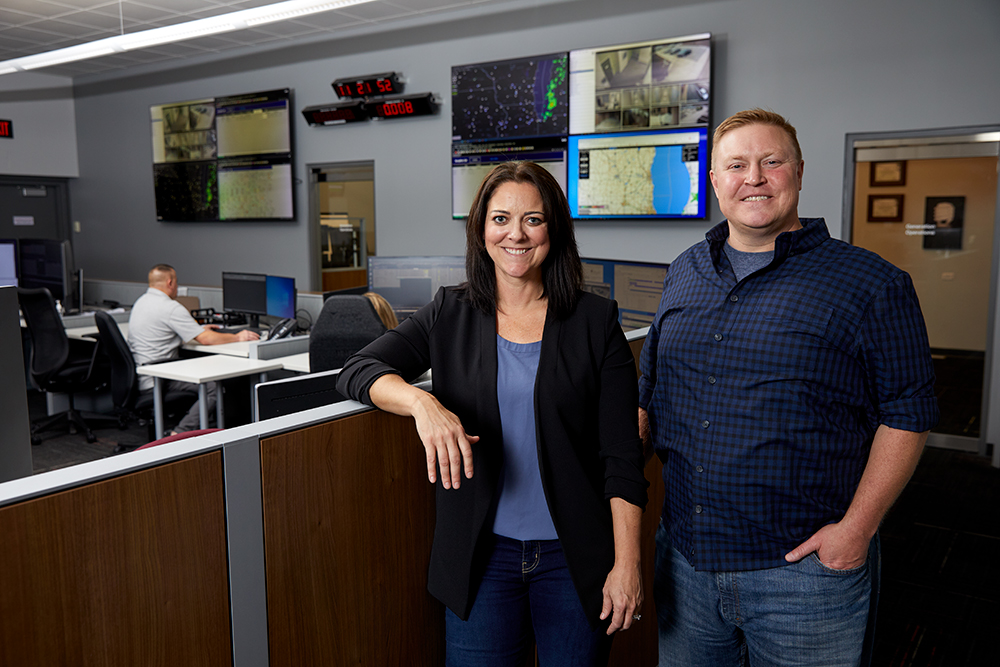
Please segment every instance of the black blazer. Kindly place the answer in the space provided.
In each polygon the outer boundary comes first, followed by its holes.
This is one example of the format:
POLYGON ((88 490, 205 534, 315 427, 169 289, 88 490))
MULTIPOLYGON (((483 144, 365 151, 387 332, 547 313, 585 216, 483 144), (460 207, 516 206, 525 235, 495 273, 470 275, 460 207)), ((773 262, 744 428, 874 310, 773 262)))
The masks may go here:
MULTIPOLYGON (((547 502, 574 584, 593 627, 599 627, 605 580, 614 563, 613 530, 609 499, 616 496, 644 508, 647 484, 643 474, 643 454, 637 426, 637 382, 633 357, 617 319, 617 303, 583 292, 575 311, 562 321, 549 314, 545 322, 534 396, 539 465, 547 502)), ((473 447, 474 477, 455 489, 445 490, 438 478, 436 498, 437 518, 428 576, 428 590, 463 619, 467 619, 475 594, 485 554, 476 550, 484 534, 489 535, 503 460, 501 423, 497 392, 497 354, 495 316, 482 313, 463 300, 456 288, 441 288, 431 303, 346 361, 337 388, 345 395, 371 405, 368 393, 371 383, 384 374, 397 373, 410 382, 431 367, 434 395, 461 420, 467 433, 481 437, 473 447)))

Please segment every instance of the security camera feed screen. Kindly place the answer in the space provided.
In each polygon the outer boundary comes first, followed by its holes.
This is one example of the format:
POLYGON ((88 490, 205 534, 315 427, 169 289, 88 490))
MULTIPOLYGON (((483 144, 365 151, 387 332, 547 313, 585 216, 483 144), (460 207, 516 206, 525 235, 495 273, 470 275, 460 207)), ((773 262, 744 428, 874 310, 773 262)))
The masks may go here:
POLYGON ((570 134, 621 132, 669 127, 708 126, 710 121, 711 63, 711 36, 706 34, 691 37, 570 51, 570 97, 571 101, 570 134))
POLYGON ((227 157, 269 154, 289 154, 291 150, 289 100, 287 91, 271 91, 262 93, 215 99, 218 142, 218 154, 220 158, 227 157))
POLYGON ((294 196, 291 139, 291 96, 289 88, 234 96, 160 105, 150 107, 154 165, 154 184, 157 220, 168 222, 196 222, 261 220, 278 221, 294 219, 294 196))
POLYGON ((568 166, 568 199, 573 218, 703 218, 706 214, 706 188, 709 158, 707 147, 707 128, 685 130, 670 130, 573 136, 569 137, 568 166))
POLYGON ((566 52, 533 57, 452 67, 452 142, 492 140, 507 138, 563 135, 567 134, 569 113, 568 54, 566 52))

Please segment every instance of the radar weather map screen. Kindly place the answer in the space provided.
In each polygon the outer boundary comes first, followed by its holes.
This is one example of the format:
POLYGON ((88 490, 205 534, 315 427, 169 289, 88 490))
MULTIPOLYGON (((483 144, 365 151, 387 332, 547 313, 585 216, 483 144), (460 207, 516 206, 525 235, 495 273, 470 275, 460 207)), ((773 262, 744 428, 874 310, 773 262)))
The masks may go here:
POLYGON ((484 141, 520 137, 565 135, 568 130, 569 115, 568 108, 568 52, 533 57, 452 67, 452 142, 484 141))

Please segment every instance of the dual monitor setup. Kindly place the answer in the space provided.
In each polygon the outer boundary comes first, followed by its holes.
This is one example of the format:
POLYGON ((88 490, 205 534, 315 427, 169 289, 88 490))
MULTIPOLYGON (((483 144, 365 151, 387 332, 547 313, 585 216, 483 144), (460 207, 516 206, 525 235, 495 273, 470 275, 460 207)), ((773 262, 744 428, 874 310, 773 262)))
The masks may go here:
MULTIPOLYGON (((401 320, 432 300, 439 287, 459 284, 466 280, 465 258, 460 256, 398 257, 369 256, 367 290, 378 293, 387 300, 401 320)), ((668 264, 583 258, 584 290, 618 301, 622 326, 627 330, 649 326, 658 308, 668 264)))
POLYGON ((0 239, 0 286, 18 286, 26 288, 48 288, 54 299, 60 302, 67 313, 82 307, 82 271, 75 271, 72 249, 68 240, 46 239, 23 239, 0 239))
POLYGON ((294 319, 296 309, 296 291, 294 278, 252 273, 222 272, 223 306, 225 311, 246 315, 250 328, 258 328, 260 315, 286 319, 294 319))

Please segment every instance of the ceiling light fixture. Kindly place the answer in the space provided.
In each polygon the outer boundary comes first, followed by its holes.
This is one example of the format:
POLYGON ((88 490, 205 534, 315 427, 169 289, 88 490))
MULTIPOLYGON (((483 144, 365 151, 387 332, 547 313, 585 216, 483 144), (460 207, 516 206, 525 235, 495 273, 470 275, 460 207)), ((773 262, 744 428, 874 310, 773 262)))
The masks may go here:
POLYGON ((288 0, 256 8, 149 30, 115 36, 45 53, 22 57, 0 62, 0 75, 36 69, 118 53, 227 32, 327 11, 367 3, 373 0, 288 0))

